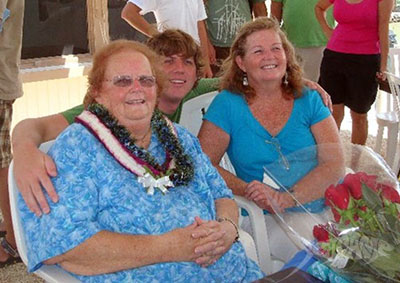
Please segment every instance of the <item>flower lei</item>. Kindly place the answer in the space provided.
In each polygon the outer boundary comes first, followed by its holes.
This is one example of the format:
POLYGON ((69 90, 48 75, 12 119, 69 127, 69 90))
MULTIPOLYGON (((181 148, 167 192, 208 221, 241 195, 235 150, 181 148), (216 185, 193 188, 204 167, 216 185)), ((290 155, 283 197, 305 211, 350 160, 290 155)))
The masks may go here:
POLYGON ((194 173, 194 169, 191 158, 184 151, 177 137, 172 124, 158 109, 154 111, 151 121, 151 127, 166 152, 166 158, 164 164, 160 165, 150 153, 142 148, 137 146, 129 131, 116 120, 108 111, 105 107, 99 104, 90 104, 88 108, 79 115, 75 120, 90 130, 103 144, 113 157, 125 168, 139 177, 138 180, 147 190, 147 194, 154 194, 154 188, 158 188, 164 195, 170 187, 187 185, 193 179, 194 173))

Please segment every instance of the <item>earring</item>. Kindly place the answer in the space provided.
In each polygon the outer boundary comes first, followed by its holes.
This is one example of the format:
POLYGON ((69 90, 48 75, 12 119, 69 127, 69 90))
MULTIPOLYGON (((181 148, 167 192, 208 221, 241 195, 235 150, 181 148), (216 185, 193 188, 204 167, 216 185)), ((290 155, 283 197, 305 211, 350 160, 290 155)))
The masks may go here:
POLYGON ((283 82, 286 86, 288 83, 288 73, 286 72, 284 76, 284 78, 283 82))
POLYGON ((247 75, 246 73, 243 74, 243 78, 242 82, 243 86, 248 86, 249 85, 247 75))

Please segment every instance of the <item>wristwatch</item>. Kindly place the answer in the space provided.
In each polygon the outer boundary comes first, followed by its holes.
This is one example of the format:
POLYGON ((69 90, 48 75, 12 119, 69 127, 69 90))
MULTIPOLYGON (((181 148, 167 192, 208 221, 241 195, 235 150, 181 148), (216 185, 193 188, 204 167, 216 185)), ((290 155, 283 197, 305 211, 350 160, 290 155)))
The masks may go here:
POLYGON ((234 221, 229 218, 225 217, 220 217, 216 220, 219 222, 223 222, 226 221, 232 224, 234 227, 236 231, 236 236, 234 240, 234 242, 240 241, 239 240, 239 229, 237 225, 234 221))

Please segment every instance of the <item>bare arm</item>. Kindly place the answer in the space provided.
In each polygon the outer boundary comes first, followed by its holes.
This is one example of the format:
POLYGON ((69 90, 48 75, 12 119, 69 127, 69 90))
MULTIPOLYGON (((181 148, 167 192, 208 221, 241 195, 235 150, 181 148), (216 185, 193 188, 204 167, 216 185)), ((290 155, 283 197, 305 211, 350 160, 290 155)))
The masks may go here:
POLYGON ((208 35, 207 37, 208 47, 208 56, 210 64, 215 64, 216 62, 216 53, 215 49, 213 45, 209 39, 208 35))
POLYGON ((208 47, 209 49, 209 42, 204 20, 200 21, 198 21, 198 30, 200 41, 200 45, 204 61, 205 61, 205 77, 209 78, 213 77, 212 71, 210 65, 208 47))
POLYGON ((331 116, 314 125, 311 128, 318 147, 318 166, 310 172, 294 186, 294 193, 297 199, 302 203, 304 203, 323 197, 327 187, 333 183, 337 183, 344 174, 344 158, 339 135, 336 124, 332 116, 331 116))
POLYGON ((141 9, 137 6, 134 4, 130 2, 128 2, 124 7, 121 13, 121 17, 129 24, 133 27, 149 37, 151 37, 158 32, 154 25, 152 25, 146 21, 142 15, 140 15, 140 13, 141 9))
POLYGON ((282 2, 278 2, 272 1, 271 4, 271 17, 275 17, 280 23, 282 20, 282 16, 283 6, 282 2))
POLYGON ((228 134, 224 131, 212 123, 208 121, 204 120, 200 129, 198 136, 201 146, 203 150, 209 157, 213 165, 216 167, 228 186, 233 192, 236 195, 244 196, 247 183, 237 177, 233 174, 219 166, 219 163, 227 148, 229 144, 230 138, 228 134))
POLYGON ((253 8, 252 6, 254 17, 264 17, 268 16, 268 12, 266 7, 265 2, 260 2, 256 3, 253 3, 253 8))
POLYGON ((380 73, 378 74, 382 79, 386 79, 384 74, 387 70, 387 62, 389 47, 389 42, 388 35, 390 16, 394 6, 394 0, 383 0, 379 2, 378 11, 378 27, 380 47, 381 52, 380 73))
POLYGON ((319 0, 315 7, 315 14, 317 19, 320 24, 322 29, 328 40, 329 40, 332 34, 333 30, 328 24, 328 23, 326 19, 326 10, 333 4, 328 0, 319 0))
MULTIPOLYGON (((332 116, 331 116, 314 125, 311 128, 318 147, 318 165, 304 177, 292 188, 295 198, 301 203, 305 203, 324 197, 324 194, 327 187, 332 184, 336 184, 344 174, 344 159, 337 127, 332 116)), ((266 203, 273 202, 282 209, 291 207, 297 204, 288 193, 283 193, 270 190, 264 196, 260 196, 254 201, 260 201, 262 198, 266 203)))
POLYGON ((60 114, 56 114, 49 116, 33 119, 24 120, 17 124, 13 131, 12 137, 12 141, 14 164, 14 174, 17 184, 24 199, 30 210, 39 216, 42 212, 49 213, 49 207, 40 185, 44 187, 47 193, 54 202, 58 201, 58 197, 50 180, 49 176, 57 176, 56 167, 52 159, 38 149, 38 146, 42 143, 56 138, 68 125, 67 120, 60 114))
POLYGON ((233 199, 221 198, 223 199, 217 199, 215 202, 217 214, 217 218, 228 218, 232 220, 237 224, 238 224, 238 217, 239 217, 238 213, 238 209, 237 205, 233 199))
POLYGON ((198 264, 205 266, 212 264, 230 249, 235 240, 237 233, 236 227, 238 227, 238 208, 236 202, 231 199, 224 198, 215 200, 217 219, 230 219, 219 222, 215 221, 204 221, 198 218, 196 220, 199 226, 192 235, 195 239, 200 239, 206 237, 212 237, 216 240, 208 241, 201 245, 196 247, 195 252, 197 254, 203 254, 194 261, 198 264), (220 234, 219 238, 217 234, 220 234), (234 223, 233 225, 230 221, 234 223))
POLYGON ((123 270, 135 268, 151 264, 166 262, 172 262, 193 261, 201 255, 195 253, 195 247, 205 243, 205 238, 197 239, 191 237, 198 225, 195 221, 194 223, 186 227, 176 229, 164 234, 158 235, 134 235, 122 234, 106 231, 101 231, 88 239, 84 242, 65 253, 47 260, 45 264, 59 264, 66 270, 81 275, 91 275, 115 272, 123 270))

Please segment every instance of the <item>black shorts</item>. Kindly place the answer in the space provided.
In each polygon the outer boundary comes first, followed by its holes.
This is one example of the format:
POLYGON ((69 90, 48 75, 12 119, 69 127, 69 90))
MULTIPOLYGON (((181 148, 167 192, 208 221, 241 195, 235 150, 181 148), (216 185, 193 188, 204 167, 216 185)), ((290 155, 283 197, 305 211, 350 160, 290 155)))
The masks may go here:
POLYGON ((376 54, 370 55, 341 53, 325 49, 321 65, 319 84, 330 94, 333 104, 344 104, 353 111, 360 114, 367 113, 370 109, 376 98, 378 84, 376 78, 376 74, 379 70, 380 62, 380 55, 376 54))

